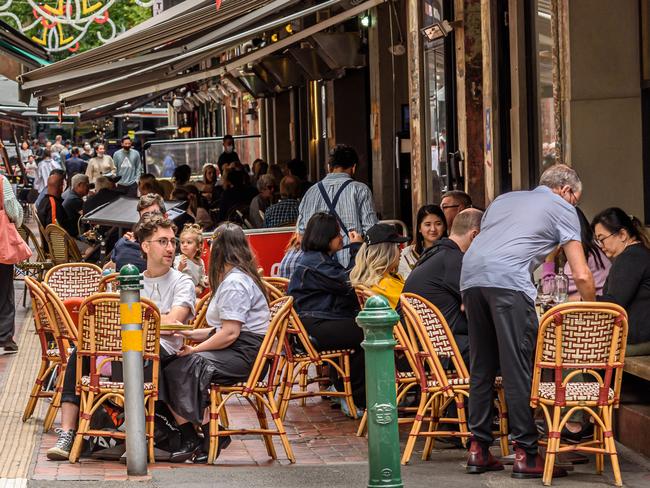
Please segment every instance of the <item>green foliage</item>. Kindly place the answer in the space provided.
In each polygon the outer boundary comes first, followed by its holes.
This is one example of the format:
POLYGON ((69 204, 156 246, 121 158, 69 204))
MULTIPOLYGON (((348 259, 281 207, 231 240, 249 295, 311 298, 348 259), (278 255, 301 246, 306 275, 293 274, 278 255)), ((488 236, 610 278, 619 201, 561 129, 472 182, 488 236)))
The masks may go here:
MULTIPOLYGON (((109 16, 114 23, 118 35, 151 17, 151 8, 143 7, 136 4, 135 0, 115 0, 109 9, 109 16)), ((20 26, 16 25, 18 21, 12 16, 6 15, 0 15, 0 19, 21 30, 27 37, 32 38, 42 39, 46 30, 40 22, 29 28, 36 20, 33 13, 32 6, 25 0, 14 0, 6 12, 15 15, 20 21, 20 26)), ((112 27, 107 23, 103 24, 92 22, 87 31, 79 43, 79 49, 75 52, 82 52, 101 45, 112 35, 112 27)), ((62 38, 79 35, 79 31, 71 26, 62 25, 62 38)), ((66 49, 59 52, 51 52, 53 59, 58 60, 66 58, 73 53, 66 49)), ((60 0, 42 0, 37 3, 41 5, 45 4, 57 9, 60 0)), ((99 3, 106 4, 105 0, 86 0, 89 7, 99 3)), ((71 43, 71 47, 75 44, 71 43)))

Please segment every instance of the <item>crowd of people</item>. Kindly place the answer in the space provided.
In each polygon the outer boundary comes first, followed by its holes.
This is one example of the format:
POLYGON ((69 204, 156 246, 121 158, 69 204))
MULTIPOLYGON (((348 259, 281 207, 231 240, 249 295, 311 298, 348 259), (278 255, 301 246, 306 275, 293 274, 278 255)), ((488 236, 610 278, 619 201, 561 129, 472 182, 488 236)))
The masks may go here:
MULTIPOLYGON (((405 238, 392 226, 378 221, 369 187, 353 178, 360 158, 352 147, 340 145, 331 150, 326 177, 312 186, 300 161, 289 162, 279 185, 280 200, 276 200, 277 177, 266 163, 256 160, 249 175, 227 139, 218 166, 206 165, 201 183, 193 186, 188 168, 176 166, 170 190, 150 175, 135 176, 136 161, 128 139, 123 140, 122 155, 109 162, 105 155, 90 157, 87 170, 70 175, 64 167, 49 169, 38 216, 44 223, 57 221, 75 237, 73 219, 119 194, 140 193, 138 208, 140 219, 134 230, 115 241, 107 268, 133 263, 145 274, 143 295, 157 304, 165 323, 187 323, 194 317, 197 298, 210 289, 212 293, 206 317, 208 328, 161 336, 160 400, 169 409, 180 429, 181 441, 171 461, 207 461, 207 387, 212 382, 230 384, 247 378, 269 323, 268 296, 254 256, 240 224, 226 222, 245 197, 251 224, 295 225, 296 231, 287 248, 278 273, 289 279, 288 292, 316 350, 354 349, 350 359, 352 394, 360 415, 365 407, 365 378, 362 331, 355 323, 360 307, 354 286, 362 286, 384 296, 398 312, 400 295, 405 292, 419 294, 437 307, 447 321, 470 372, 469 427, 472 433, 467 469, 471 473, 501 470, 503 465, 491 455, 494 385, 497 372, 502 375, 516 455, 513 477, 542 477, 543 463, 538 451, 538 431, 529 405, 533 357, 538 325, 534 273, 549 256, 563 255, 572 299, 609 301, 623 306, 629 314, 628 355, 650 354, 650 241, 640 220, 617 208, 607 208, 589 221, 578 207, 583 185, 574 169, 558 163, 545 170, 536 189, 506 193, 496 198, 485 211, 474 207, 469 194, 456 190, 445 193, 439 205, 426 205, 418 210, 412 239, 405 238), (219 202, 207 273, 200 256, 203 232, 207 227, 200 216, 202 207, 214 226, 214 208, 200 202, 219 202), (178 227, 166 217, 165 198, 187 198, 191 220, 178 227), (67 195, 62 199, 65 178, 69 178, 67 195), (88 196, 92 176, 96 194, 88 196), (196 345, 182 345, 187 337, 196 345), (90 173, 90 165, 102 167, 90 173)), ((72 358, 66 371, 59 441, 48 453, 49 459, 65 459, 69 455, 78 419, 78 399, 74 385, 76 361, 72 358)), ((4 207, 11 220, 19 225, 22 217, 12 192, 4 192, 4 207)), ((0 333, 5 349, 12 349, 13 322, 3 312, 0 333)), ((567 425, 565 435, 579 438, 588 425, 567 425)), ((47 164, 52 166, 54 145, 43 150, 47 164)), ((333 375, 333 387, 342 390, 341 379, 333 375)), ((556 466, 554 478, 567 473, 556 466)), ((5 296, 0 312, 9 306, 5 296)), ((351 416, 344 401, 340 407, 351 416)), ((226 449, 229 438, 219 444, 226 449)))

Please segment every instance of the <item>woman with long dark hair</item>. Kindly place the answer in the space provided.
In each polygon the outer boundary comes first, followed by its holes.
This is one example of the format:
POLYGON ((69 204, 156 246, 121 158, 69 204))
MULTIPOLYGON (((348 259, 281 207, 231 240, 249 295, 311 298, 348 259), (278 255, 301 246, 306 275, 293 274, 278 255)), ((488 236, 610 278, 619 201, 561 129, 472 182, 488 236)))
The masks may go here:
POLYGON ((416 219, 416 226, 414 230, 414 235, 411 244, 403 249, 401 254, 399 268, 399 273, 405 280, 423 253, 432 246, 435 241, 447 236, 448 232, 446 220, 442 209, 437 205, 424 205, 418 211, 416 219))
POLYGON ((600 212, 592 221, 596 241, 606 255, 613 263, 603 289, 603 294, 597 297, 599 301, 615 302, 625 308, 628 314, 628 334, 626 355, 630 356, 650 354, 650 241, 641 222, 637 218, 630 216, 620 208, 613 207, 600 212))
MULTIPOLYGON (((351 252, 352 258, 348 269, 344 268, 335 258, 336 253, 342 249, 343 241, 336 217, 329 214, 320 212, 313 215, 308 221, 301 243, 303 254, 299 258, 289 283, 288 292, 294 299, 294 307, 314 343, 317 350, 354 349, 355 353, 350 356, 351 383, 355 405, 365 409, 365 377, 363 350, 360 345, 363 339, 363 331, 356 325, 355 318, 359 311, 359 304, 354 290, 349 281, 349 270, 354 264, 354 256, 363 239, 354 231, 350 231, 351 252)), ((339 391, 343 391, 339 377, 332 377, 335 388, 339 391)), ((342 408, 346 408, 343 401, 342 408)))
MULTIPOLYGON (((209 403, 208 388, 211 383, 228 385, 247 380, 269 325, 270 313, 264 285, 258 271, 258 265, 242 229, 235 224, 227 223, 218 227, 215 231, 211 248, 209 275, 210 286, 213 292, 206 316, 208 327, 183 332, 182 336, 201 342, 194 346, 184 345, 175 359, 164 369, 165 384, 169 393, 167 402, 179 425, 182 437, 182 448, 172 455, 171 462, 184 462, 196 454, 194 463, 203 463, 207 461, 209 434, 209 420, 206 413, 209 403), (195 426, 200 426, 203 432, 205 443, 198 437, 195 426)), ((219 444, 224 449, 230 442, 230 438, 226 438, 219 444)))
MULTIPOLYGON (((587 218, 580 208, 576 206, 576 210, 579 218, 581 231, 581 241, 587 264, 592 273, 594 280, 597 295, 602 293, 603 288, 611 267, 611 263, 596 242, 593 230, 587 218)), ((567 276, 569 280, 569 286, 568 291, 571 300, 578 300, 580 296, 574 281, 572 278, 572 272, 567 261, 564 267, 564 272, 567 276)))

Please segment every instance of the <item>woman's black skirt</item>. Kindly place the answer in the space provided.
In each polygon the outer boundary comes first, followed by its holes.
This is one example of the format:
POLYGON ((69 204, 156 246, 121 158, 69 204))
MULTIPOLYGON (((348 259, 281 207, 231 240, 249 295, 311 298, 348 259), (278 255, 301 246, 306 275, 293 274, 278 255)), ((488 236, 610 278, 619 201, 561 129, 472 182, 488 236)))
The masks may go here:
POLYGON ((241 332, 237 340, 229 347, 225 349, 196 353, 174 360, 165 367, 162 376, 165 383, 165 401, 179 415, 196 424, 202 424, 205 408, 209 406, 209 385, 213 383, 226 386, 247 380, 264 338, 260 335, 247 332, 241 332))

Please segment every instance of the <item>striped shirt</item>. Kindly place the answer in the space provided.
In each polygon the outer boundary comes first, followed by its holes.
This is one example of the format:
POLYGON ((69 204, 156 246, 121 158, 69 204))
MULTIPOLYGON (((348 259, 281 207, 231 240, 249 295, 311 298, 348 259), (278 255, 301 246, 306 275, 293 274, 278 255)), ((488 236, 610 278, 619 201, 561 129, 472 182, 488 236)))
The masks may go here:
POLYGON ((21 227, 23 220, 23 210, 15 195, 11 184, 7 178, 3 176, 0 176, 2 181, 3 197, 3 206, 10 221, 14 223, 16 227, 21 227))
MULTIPOLYGON (((372 194, 368 186, 360 182, 354 181, 346 187, 340 197, 335 210, 349 231, 354 230, 361 234, 365 234, 369 228, 375 225, 378 221, 373 202, 372 194)), ((316 184, 309 188, 302 200, 299 209, 299 215, 297 223, 297 229, 300 234, 304 234, 306 226, 310 218, 317 212, 330 212, 316 184)), ((331 201, 341 185, 352 177, 346 173, 329 173, 322 182, 331 201)), ((350 255, 348 249, 344 249, 337 254, 338 262, 344 267, 348 266, 350 255)), ((344 245, 349 243, 348 236, 343 235, 344 245)))

